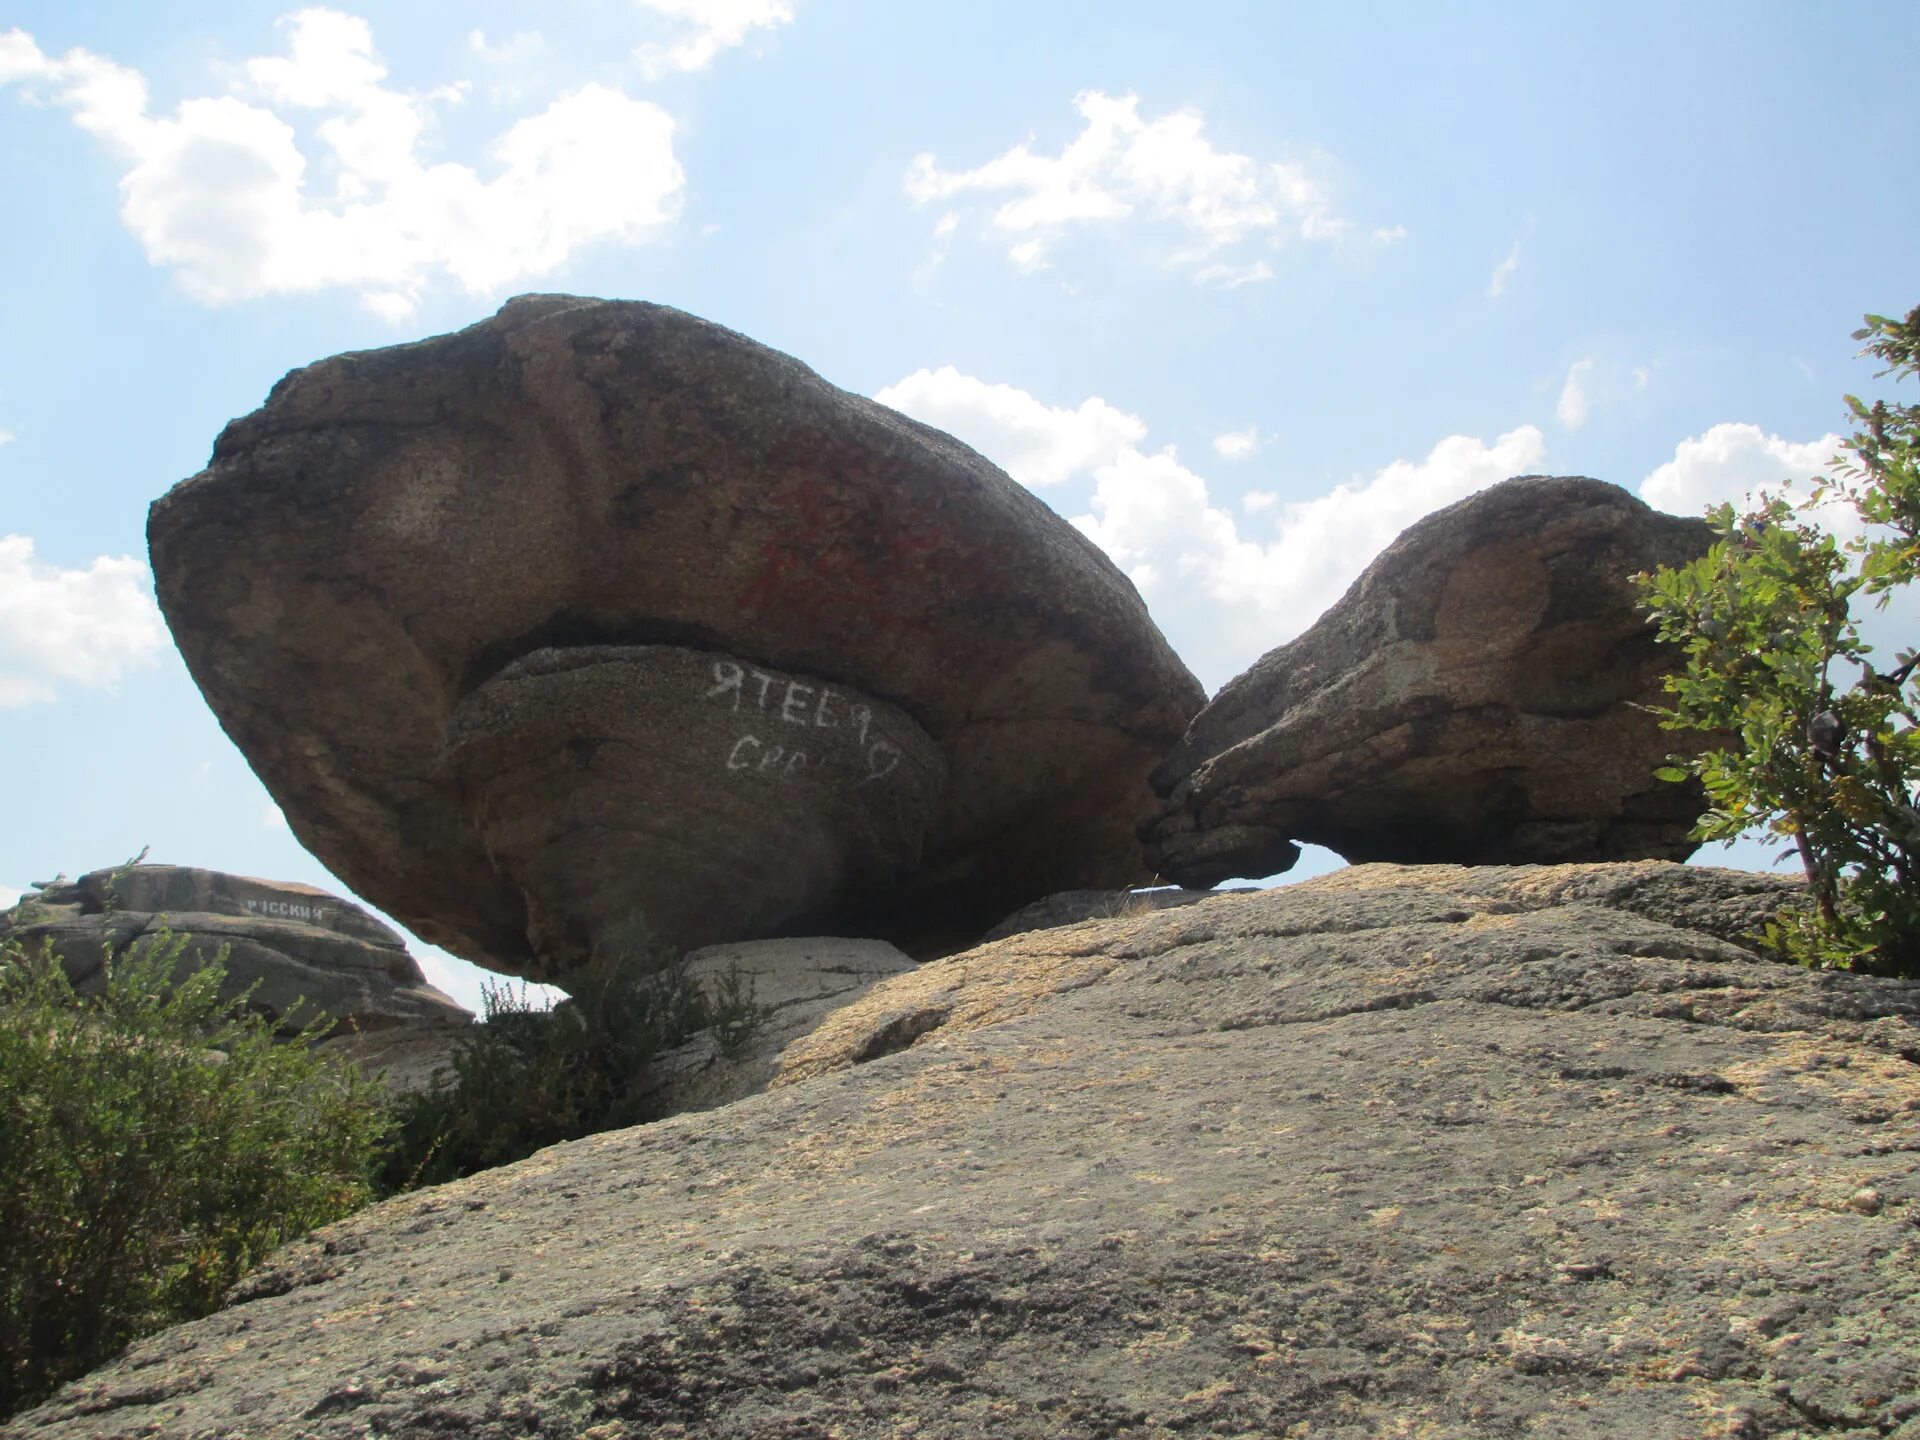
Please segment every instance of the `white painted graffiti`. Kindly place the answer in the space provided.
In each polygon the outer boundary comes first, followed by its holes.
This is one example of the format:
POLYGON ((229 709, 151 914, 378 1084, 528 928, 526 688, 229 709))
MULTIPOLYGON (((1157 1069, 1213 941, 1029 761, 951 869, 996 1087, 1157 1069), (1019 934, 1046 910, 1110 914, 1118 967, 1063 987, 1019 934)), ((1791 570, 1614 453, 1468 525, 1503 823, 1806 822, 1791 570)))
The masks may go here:
POLYGON ((295 919, 317 924, 325 923, 327 912, 325 907, 318 905, 309 905, 296 902, 247 898, 243 902, 246 909, 251 913, 270 917, 295 919))
MULTIPOLYGON (((864 772, 863 783, 881 780, 892 774, 903 759, 900 746, 869 735, 874 716, 870 706, 852 702, 832 687, 783 679, 730 660, 716 660, 712 667, 712 684, 701 697, 708 701, 726 700, 735 714, 746 707, 787 725, 813 730, 844 729, 855 732, 864 772)), ((825 765, 824 758, 812 758, 795 744, 784 744, 747 733, 736 740, 726 755, 727 770, 771 772, 785 778, 825 765)))

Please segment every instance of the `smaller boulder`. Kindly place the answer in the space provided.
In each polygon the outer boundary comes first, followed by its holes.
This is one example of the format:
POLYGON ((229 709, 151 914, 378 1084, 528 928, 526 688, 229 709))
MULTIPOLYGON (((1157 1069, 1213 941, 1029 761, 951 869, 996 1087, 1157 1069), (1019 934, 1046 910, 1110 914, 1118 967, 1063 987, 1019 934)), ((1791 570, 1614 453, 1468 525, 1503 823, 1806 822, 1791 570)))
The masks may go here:
POLYGON ((714 1109, 765 1090, 779 1070, 779 1057, 790 1044, 814 1031, 830 1013, 856 1000, 878 982, 918 968, 913 960, 885 940, 817 937, 775 939, 714 945, 692 952, 686 959, 686 976, 717 997, 731 981, 739 985, 754 1009, 754 1018, 737 1048, 727 1048, 712 1031, 703 1032, 663 1058, 660 1066, 665 1114, 714 1109))
POLYGON ((1630 578, 1636 573, 1692 560, 1713 538, 1705 522, 1662 514, 1617 486, 1590 479, 1530 476, 1506 481, 1427 517, 1405 531, 1315 625, 1228 684, 1197 717, 1153 777, 1163 805, 1142 830, 1148 863, 1159 875, 1192 887, 1287 870, 1299 856, 1296 842, 1318 843, 1358 862, 1511 864, 1686 858, 1697 845, 1689 833, 1705 802, 1698 784, 1656 781, 1652 771, 1686 742, 1641 707, 1658 702, 1677 653, 1657 643, 1630 578))
POLYGON ((75 881, 47 883, 0 916, 0 940, 15 939, 30 954, 52 944, 77 992, 92 993, 103 985, 105 958, 164 930, 189 936, 186 955, 196 965, 227 949, 226 993, 235 998, 251 988, 250 1004, 288 1033, 299 1029, 318 1012, 329 1016, 337 1032, 468 1024, 472 1014, 429 984, 399 934, 355 904, 308 885, 255 879, 195 867, 141 865, 93 871, 75 881))

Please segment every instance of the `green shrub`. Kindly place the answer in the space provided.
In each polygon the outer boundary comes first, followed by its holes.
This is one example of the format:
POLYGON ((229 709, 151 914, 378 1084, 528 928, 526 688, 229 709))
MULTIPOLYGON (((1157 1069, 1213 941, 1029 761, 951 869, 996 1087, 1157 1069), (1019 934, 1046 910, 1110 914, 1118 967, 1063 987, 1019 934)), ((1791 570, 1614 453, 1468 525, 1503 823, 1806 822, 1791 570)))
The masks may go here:
POLYGON ((350 1067, 313 1051, 323 1019, 292 1042, 275 1042, 269 1021, 219 998, 226 955, 182 973, 187 936, 162 934, 108 959, 104 988, 89 998, 77 998, 50 946, 30 958, 16 946, 0 946, 0 1415, 12 1413, 110 1357, 133 1337, 216 1309, 226 1288, 277 1244, 357 1208, 370 1196, 369 1176, 388 1124, 378 1090, 350 1067))
MULTIPOLYGON (((1702 755, 1676 758, 1662 778, 1701 777, 1712 806, 1694 832, 1704 840, 1733 839, 1758 825, 1770 839, 1793 841, 1808 879, 1809 904, 1784 911, 1760 938, 1782 953, 1808 964, 1920 975, 1920 669, 1911 650, 1878 669, 1852 615, 1854 596, 1887 599, 1920 576, 1920 408, 1848 398, 1858 429, 1832 466, 1836 477, 1798 506, 1773 497, 1738 517, 1729 505, 1708 512, 1719 540, 1694 564, 1642 577, 1642 593, 1662 640, 1684 648, 1685 667, 1667 681, 1674 704, 1657 712, 1666 726, 1724 737, 1702 755), (1843 545, 1815 523, 1821 505, 1849 507, 1865 529, 1843 545)), ((1873 315, 1856 335, 1896 378, 1920 374, 1920 308, 1901 321, 1873 315)))
POLYGON ((596 957, 572 982, 572 996, 549 1012, 530 1006, 525 985, 493 984, 483 989, 485 1021, 462 1034, 451 1057, 452 1080, 437 1088, 404 1096, 399 1103, 396 1138, 377 1181, 384 1193, 445 1181, 525 1158, 546 1145, 661 1118, 665 1106, 657 1059, 702 1031, 712 1031, 723 1053, 735 1051, 753 1035, 761 1015, 736 970, 726 973, 710 991, 689 975, 683 958, 664 955, 643 943, 596 957))

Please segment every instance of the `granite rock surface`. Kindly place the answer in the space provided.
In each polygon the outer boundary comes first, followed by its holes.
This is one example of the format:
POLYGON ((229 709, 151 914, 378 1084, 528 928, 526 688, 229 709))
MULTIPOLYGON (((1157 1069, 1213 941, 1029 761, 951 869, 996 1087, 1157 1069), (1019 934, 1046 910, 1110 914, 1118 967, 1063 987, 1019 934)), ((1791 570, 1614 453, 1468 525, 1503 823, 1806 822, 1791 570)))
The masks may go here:
POLYGON ((1018 905, 1061 888, 1122 885, 1143 878, 1136 828, 1154 802, 1146 777, 1205 699, 1123 575, 1091 542, 985 459, 950 437, 828 383, 796 361, 706 321, 657 305, 535 295, 456 335, 320 361, 284 378, 262 409, 227 426, 208 466, 152 506, 149 535, 158 599, 193 677, 306 846, 353 888, 427 940, 489 967, 560 982, 617 929, 683 948, 785 932, 878 935, 921 950, 973 936, 1018 905), (533 810, 515 771, 540 774, 556 798, 550 815, 533 810), (663 852, 662 815, 678 829, 663 852))
POLYGON ((1661 514, 1619 487, 1592 479, 1531 476, 1505 481, 1416 522, 1374 561, 1339 602, 1299 637, 1265 655, 1212 699, 1153 776, 1164 803, 1143 831, 1149 866, 1166 879, 1197 887, 1289 869, 1302 841, 1323 845, 1354 862, 1505 864, 1684 858, 1696 847, 1689 832, 1706 803, 1697 783, 1657 782, 1651 772, 1688 743, 1640 707, 1665 701, 1663 682, 1678 653, 1654 640, 1630 577, 1704 553, 1713 537, 1703 521, 1661 514))
POLYGON ((114 1437, 686 1437, 1099 1436, 1868 1437, 1920 1435, 1920 983, 1808 972, 1756 956, 1739 942, 1794 890, 1772 878, 1646 862, 1565 867, 1360 867, 1285 888, 1023 934, 881 982, 786 1049, 777 1088, 723 1109, 551 1148, 525 1162, 375 1207, 282 1251, 215 1316, 156 1335, 1 1430, 8 1440, 114 1437))
POLYGON ((351 901, 303 884, 255 879, 196 867, 152 864, 93 871, 72 882, 50 882, 0 916, 0 938, 16 939, 30 952, 51 943, 76 989, 87 994, 102 983, 105 951, 125 949, 165 931, 190 936, 185 951, 189 964, 227 950, 225 994, 236 997, 251 987, 251 1005, 292 1031, 324 1012, 340 1031, 370 1032, 402 1028, 465 1026, 472 1014, 429 983, 398 933, 351 901))

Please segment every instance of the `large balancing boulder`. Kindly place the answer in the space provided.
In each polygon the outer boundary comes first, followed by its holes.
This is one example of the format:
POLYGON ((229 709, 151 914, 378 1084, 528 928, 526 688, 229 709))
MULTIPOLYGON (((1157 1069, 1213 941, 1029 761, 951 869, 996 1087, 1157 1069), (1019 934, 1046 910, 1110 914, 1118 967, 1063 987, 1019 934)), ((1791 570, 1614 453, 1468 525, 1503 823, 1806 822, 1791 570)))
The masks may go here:
POLYGON ((1505 864, 1684 858, 1696 847, 1689 830, 1705 806, 1698 785, 1657 781, 1652 772, 1684 742, 1641 707, 1659 702, 1675 653, 1655 642, 1630 577, 1703 554, 1713 538, 1705 522, 1661 514, 1617 486, 1586 478, 1528 476, 1509 480, 1435 513, 1406 530, 1315 625, 1228 684, 1199 715, 1153 777, 1164 804, 1143 832, 1149 862, 1161 875, 1191 886, 1285 871, 1299 855, 1295 842, 1319 843, 1356 862, 1505 864))
POLYGON ((1147 777, 1205 698, 1158 632, 1130 583, 1093 545, 989 462, 948 436, 828 384, 796 361, 702 320, 657 305, 524 296, 476 327, 420 343, 330 359, 287 376, 261 410, 226 427, 208 468, 155 502, 148 526, 159 599, 193 676, 304 842, 355 889, 429 941, 494 968, 562 982, 599 945, 693 946, 784 933, 866 933, 922 948, 978 933, 1014 907, 1062 888, 1121 886, 1143 875, 1135 828, 1154 803, 1147 777))
POLYGON ((293 1033, 325 1014, 340 1034, 463 1027, 474 1017, 428 981, 396 932, 360 907, 317 888, 292 882, 263 880, 196 867, 152 864, 93 871, 74 881, 49 881, 8 911, 0 911, 0 938, 18 942, 29 954, 49 945, 59 955, 69 980, 84 995, 104 985, 106 956, 149 942, 164 932, 188 936, 183 959, 195 967, 224 950, 226 975, 222 993, 231 998, 247 995, 250 1006, 293 1033))

